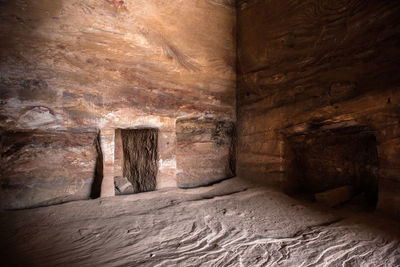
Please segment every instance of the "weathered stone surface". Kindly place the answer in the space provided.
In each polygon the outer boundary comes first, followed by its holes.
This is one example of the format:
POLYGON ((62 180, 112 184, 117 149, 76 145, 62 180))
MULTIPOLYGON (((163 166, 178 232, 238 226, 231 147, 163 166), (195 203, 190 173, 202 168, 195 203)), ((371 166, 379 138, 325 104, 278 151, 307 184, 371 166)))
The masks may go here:
POLYGON ((178 172, 177 176, 178 180, 178 186, 184 188, 205 185, 231 177, 235 176, 235 131, 234 124, 229 121, 218 121, 208 118, 190 118, 177 120, 176 126, 177 128, 177 156, 178 172))
MULTIPOLYGON (((235 9, 232 1, 209 1, 205 0, 187 1, 174 0, 170 1, 150 0, 131 1, 81 0, 25 1, 2 1, 0 12, 0 43, 1 71, 0 86, 2 102, 0 127, 22 127, 25 121, 21 116, 31 107, 39 105, 49 110, 49 115, 42 116, 25 127, 52 126, 121 126, 129 121, 129 117, 151 115, 173 117, 194 113, 201 115, 206 113, 221 117, 233 118, 235 111, 235 37, 233 33, 235 25, 235 9)), ((39 115, 30 114, 34 118, 39 115)))
POLYGON ((285 166, 288 181, 295 187, 294 190, 301 190, 302 192, 315 193, 335 188, 346 185, 352 185, 357 192, 364 192, 372 205, 376 204, 378 192, 377 172, 379 165, 376 142, 376 137, 365 129, 357 127, 352 127, 333 129, 331 124, 329 131, 326 126, 321 127, 309 132, 305 132, 300 135, 289 136, 286 141, 286 146, 287 150, 285 156, 287 166, 285 166))
POLYGON ((95 175, 96 164, 98 156, 97 149, 97 133, 78 133, 47 131, 14 132, 10 131, 1 134, 1 140, 0 151, 1 155, 0 192, 0 208, 15 209, 60 203, 66 201, 89 198, 91 194, 95 175))
MULTIPOLYGON (((118 195, 129 194, 155 190, 160 184, 160 176, 159 167, 166 167, 164 166, 157 166, 163 163, 159 159, 159 136, 161 133, 156 129, 131 129, 127 130, 117 129, 115 133, 114 162, 114 176, 115 194, 118 195)), ((165 150, 161 150, 163 153, 163 158, 169 158, 165 150)), ((165 145, 164 144, 163 149, 169 146, 165 145)), ((164 137, 160 138, 165 142, 164 137)))
POLYGON ((378 210, 379 210, 395 218, 400 218, 400 192, 399 181, 389 179, 382 177, 379 184, 379 195, 378 210))
POLYGON ((115 194, 116 195, 120 195, 131 194, 135 193, 132 184, 126 177, 120 176, 114 176, 115 194))
POLYGON ((350 200, 354 195, 354 188, 351 186, 343 186, 341 187, 340 187, 323 192, 315 194, 315 197, 316 201, 326 205, 332 207, 336 206, 350 200))
POLYGON ((121 130, 121 134, 123 155, 123 177, 126 177, 132 185, 134 192, 141 192, 152 191, 156 189, 156 177, 158 169, 157 163, 158 155, 158 129, 135 129, 133 130, 121 130))
POLYGON ((0 251, 2 266, 208 266, 244 266, 248 267, 309 266, 399 266, 400 256, 400 223, 369 214, 354 212, 338 212, 313 205, 304 205, 304 201, 298 201, 279 192, 244 182, 239 179, 232 179, 207 188, 184 190, 173 188, 157 192, 88 201, 79 201, 65 205, 13 212, 4 212, 0 214, 0 251))
MULTIPOLYGON (((176 187, 176 162, 175 119, 182 116, 209 116, 218 120, 235 121, 235 68, 235 43, 236 12, 234 1, 220 1, 198 0, 194 1, 164 0, 115 1, 103 0, 44 0, 30 1, 0 1, 0 129, 13 130, 52 129, 75 132, 100 131, 101 135, 104 180, 101 195, 111 197, 114 193, 114 150, 114 130, 149 127, 159 129, 161 145, 158 161, 157 188, 176 187)), ((56 179, 56 173, 48 172, 49 179, 56 179)))
POLYGON ((103 166, 102 171, 103 169, 103 174, 101 183, 100 196, 101 198, 115 196, 114 181, 114 163, 115 129, 101 129, 99 135, 103 166))
MULTIPOLYGON (((285 154, 288 144, 286 139, 287 135, 297 135, 307 133, 317 128, 323 131, 335 128, 367 127, 377 140, 379 193, 378 208, 393 214, 399 214, 400 206, 393 204, 393 197, 385 197, 386 193, 393 195, 381 182, 390 179, 394 188, 400 188, 400 173, 397 168, 400 150, 394 148, 399 142, 400 92, 400 52, 398 48, 400 43, 400 3, 393 1, 364 1, 360 0, 348 1, 318 1, 314 0, 300 1, 282 0, 263 1, 252 0, 238 2, 238 157, 238 175, 249 179, 256 177, 264 183, 287 187, 289 182, 285 154)), ((320 176, 326 175, 324 169, 320 176)))

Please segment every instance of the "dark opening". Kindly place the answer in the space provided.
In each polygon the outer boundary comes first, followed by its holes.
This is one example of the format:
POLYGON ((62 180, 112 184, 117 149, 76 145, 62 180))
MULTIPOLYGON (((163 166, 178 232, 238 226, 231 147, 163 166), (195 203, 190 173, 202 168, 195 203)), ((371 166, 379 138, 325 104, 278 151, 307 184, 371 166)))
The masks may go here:
POLYGON ((97 137, 97 139, 96 137, 94 146, 95 144, 97 154, 95 167, 94 174, 94 178, 91 190, 91 198, 96 198, 100 197, 101 191, 101 186, 103 178, 103 157, 100 142, 100 135, 98 132, 97 137))
POLYGON ((150 191, 156 190, 156 179, 158 168, 157 164, 158 142, 158 129, 121 129, 116 131, 116 139, 120 137, 120 140, 116 140, 116 144, 115 151, 116 159, 115 163, 118 163, 118 155, 122 155, 121 166, 122 176, 115 176, 115 184, 116 194, 126 194, 150 191))
POLYGON ((300 135, 292 136, 288 138, 289 152, 287 153, 288 161, 288 171, 289 179, 294 187, 293 193, 306 193, 310 194, 318 193, 344 186, 349 185, 354 188, 354 196, 359 195, 364 195, 367 205, 375 206, 377 201, 378 189, 378 183, 376 173, 378 166, 378 157, 376 145, 376 138, 371 132, 365 131, 355 128, 347 128, 328 131, 318 131, 300 135))

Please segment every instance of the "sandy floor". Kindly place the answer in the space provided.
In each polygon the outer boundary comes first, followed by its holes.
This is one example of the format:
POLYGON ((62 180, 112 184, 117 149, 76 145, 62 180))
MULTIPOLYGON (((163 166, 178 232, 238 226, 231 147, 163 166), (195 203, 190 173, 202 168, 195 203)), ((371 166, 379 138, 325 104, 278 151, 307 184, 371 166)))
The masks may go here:
POLYGON ((61 205, 21 211, 13 211, 2 213, 0 218, 1 266, 184 266, 400 266, 400 223, 380 218, 377 214, 353 213, 348 210, 336 210, 320 207, 315 204, 297 201, 270 189, 255 187, 235 178, 210 187, 187 190, 174 189, 112 198, 73 202, 61 205))

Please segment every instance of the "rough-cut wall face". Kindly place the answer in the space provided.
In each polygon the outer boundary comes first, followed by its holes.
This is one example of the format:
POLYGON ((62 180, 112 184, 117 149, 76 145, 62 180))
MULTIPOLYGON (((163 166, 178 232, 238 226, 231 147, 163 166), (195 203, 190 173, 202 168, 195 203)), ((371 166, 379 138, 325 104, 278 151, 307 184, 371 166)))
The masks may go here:
POLYGON ((152 191, 156 189, 156 179, 158 168, 157 164, 158 154, 158 129, 136 129, 134 130, 121 130, 121 134, 123 155, 123 176, 127 178, 132 185, 133 193, 140 192, 152 191))
POLYGON ((378 190, 378 183, 376 175, 379 163, 377 153, 376 138, 368 129, 357 127, 346 127, 348 128, 326 129, 324 130, 317 128, 312 131, 299 133, 286 137, 286 149, 284 157, 286 164, 285 169, 288 181, 294 186, 291 191, 296 193, 300 192, 305 193, 317 193, 347 185, 352 186, 355 194, 363 194, 368 202, 371 206, 376 205, 378 190))
MULTIPOLYGON (((166 0, 113 1, 109 0, 32 0, 15 1, 0 1, 0 130, 30 130, 34 129, 66 131, 100 131, 102 136, 104 182, 112 184, 113 170, 113 131, 118 128, 124 129, 142 127, 160 128, 160 149, 158 187, 176 186, 175 121, 178 116, 207 116, 223 120, 235 121, 235 3, 231 0, 196 0, 192 1, 166 0)), ((56 178, 50 172, 49 177, 56 178)))
POLYGON ((96 194, 96 186, 95 182, 101 178, 96 176, 96 170, 102 162, 98 160, 98 141, 97 133, 80 133, 45 131, 35 131, 3 132, 0 137, 0 208, 13 209, 32 207, 59 203, 73 200, 90 198, 92 192, 96 194))
POLYGON ((190 118, 186 119, 180 119, 176 121, 177 137, 177 165, 178 171, 177 178, 178 186, 182 188, 187 188, 201 186, 211 184, 218 181, 235 176, 236 154, 235 148, 236 146, 235 130, 234 123, 230 121, 219 121, 209 118, 190 118))
POLYGON ((323 129, 357 127, 367 127, 376 138, 379 166, 378 172, 379 186, 378 208, 392 214, 400 215, 400 199, 397 192, 400 187, 400 171, 398 163, 400 156, 400 128, 399 124, 400 110, 400 33, 400 4, 396 1, 365 1, 361 0, 341 1, 327 1, 309 0, 305 1, 277 0, 263 1, 252 0, 238 2, 238 171, 237 175, 275 185, 284 186, 288 180, 285 164, 286 136, 309 132, 316 124, 323 129))
POLYGON ((0 69, 1 73, 0 84, 2 107, 0 111, 0 126, 21 128, 86 126, 91 127, 123 126, 135 117, 150 115, 173 117, 190 113, 207 113, 230 118, 234 118, 235 62, 234 40, 235 8, 229 1, 212 1, 202 0, 190 1, 166 0, 112 1, 100 0, 68 1, 62 0, 50 1, 46 0, 28 1, 1 1, 0 17, 1 59, 0 69))

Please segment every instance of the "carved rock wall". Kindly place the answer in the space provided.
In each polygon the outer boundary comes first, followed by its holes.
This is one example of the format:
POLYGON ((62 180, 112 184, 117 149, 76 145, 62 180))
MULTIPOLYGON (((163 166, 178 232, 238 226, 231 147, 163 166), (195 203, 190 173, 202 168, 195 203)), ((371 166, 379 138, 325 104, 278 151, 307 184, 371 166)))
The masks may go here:
POLYGON ((285 152, 288 145, 287 138, 296 135, 306 135, 317 128, 322 130, 337 129, 352 127, 367 127, 369 132, 376 137, 379 169, 376 171, 379 182, 378 208, 390 214, 400 216, 400 168, 398 163, 400 158, 400 52, 400 3, 393 1, 364 1, 360 0, 338 1, 327 1, 309 0, 305 1, 279 0, 262 1, 251 0, 238 2, 238 163, 238 175, 281 187, 288 187, 288 171, 285 166, 285 152))
POLYGON ((338 129, 322 130, 319 128, 311 132, 294 135, 287 138, 285 145, 286 150, 284 155, 285 163, 285 169, 288 182, 292 183, 292 192, 313 193, 318 193, 344 186, 351 186, 354 190, 354 194, 362 194, 364 198, 371 206, 376 205, 378 190, 377 172, 379 165, 376 142, 376 138, 368 129, 364 129, 357 127, 347 127, 338 129))
MULTIPOLYGON (((147 127, 160 129, 159 145, 164 147, 158 160, 159 174, 157 187, 176 186, 175 123, 176 117, 205 115, 218 120, 235 121, 235 40, 236 12, 234 2, 230 0, 197 0, 193 1, 167 0, 114 1, 108 0, 39 0, 31 1, 0 1, 0 129, 6 130, 27 131, 37 129, 54 132, 104 132, 102 142, 105 179, 109 185, 109 177, 113 177, 114 129, 147 127)), ((49 172, 48 180, 57 176, 49 172)), ((60 188, 69 185, 60 181, 60 188)), ((83 160, 82 164, 88 164, 91 159, 83 160)), ((88 194, 79 197, 87 198, 88 194)))
POLYGON ((14 209, 47 205, 85 198, 89 197, 96 189, 95 178, 101 178, 96 176, 96 169, 102 162, 98 160, 98 140, 97 133, 90 133, 56 132, 36 130, 34 131, 14 131, 2 132, 0 140, 0 162, 1 166, 0 177, 0 208, 14 209))
POLYGON ((141 129, 139 130, 121 130, 121 135, 124 160, 123 165, 123 176, 126 177, 133 187, 133 192, 141 192, 152 191, 156 189, 157 162, 158 152, 158 129, 141 129))
POLYGON ((182 188, 187 188, 207 185, 228 178, 235 176, 236 154, 235 147, 236 143, 234 122, 220 121, 210 118, 191 118, 189 119, 180 119, 176 121, 177 137, 177 165, 178 171, 177 178, 178 186, 182 188))
POLYGON ((77 0, 73 1, 58 0, 54 1, 41 0, 33 1, 2 1, 0 15, 2 22, 0 27, 1 45, 1 91, 2 105, 0 126, 5 127, 24 127, 29 128, 42 126, 65 127, 103 127, 127 124, 132 117, 151 115, 173 117, 187 114, 208 112, 214 115, 230 118, 234 118, 235 86, 235 55, 234 46, 235 8, 226 1, 209 1, 205 0, 187 1, 144 0, 136 1, 77 0))

